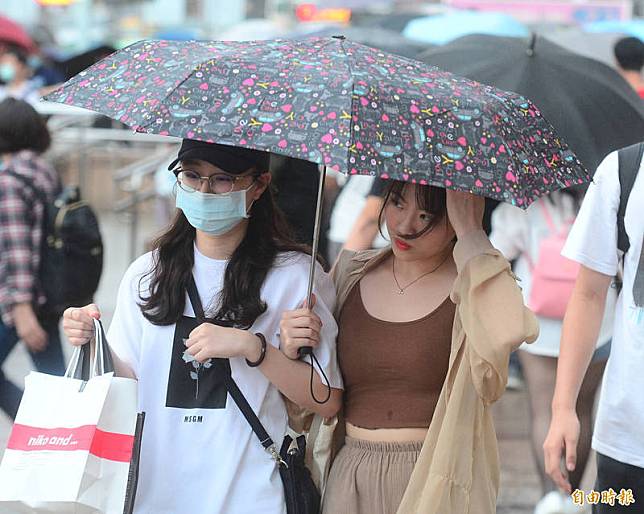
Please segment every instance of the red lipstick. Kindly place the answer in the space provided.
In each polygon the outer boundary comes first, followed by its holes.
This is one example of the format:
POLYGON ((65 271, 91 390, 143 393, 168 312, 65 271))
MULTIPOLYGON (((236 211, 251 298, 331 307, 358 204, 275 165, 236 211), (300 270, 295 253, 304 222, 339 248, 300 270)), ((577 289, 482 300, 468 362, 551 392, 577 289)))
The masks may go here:
POLYGON ((412 246, 408 244, 400 239, 396 238, 394 238, 394 242, 397 248, 403 251, 408 251, 411 247, 412 246))

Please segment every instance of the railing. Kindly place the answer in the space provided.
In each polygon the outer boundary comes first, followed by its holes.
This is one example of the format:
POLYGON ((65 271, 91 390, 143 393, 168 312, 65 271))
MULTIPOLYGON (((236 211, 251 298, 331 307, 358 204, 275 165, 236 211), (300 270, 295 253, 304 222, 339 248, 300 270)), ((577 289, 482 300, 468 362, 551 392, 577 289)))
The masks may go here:
POLYGON ((72 152, 77 155, 78 183, 82 195, 86 196, 86 173, 88 166, 88 149, 99 147, 105 149, 107 144, 111 156, 123 156, 136 158, 134 162, 116 169, 112 174, 113 183, 126 197, 115 202, 111 210, 118 214, 125 214, 129 224, 129 250, 132 261, 137 255, 137 243, 140 220, 140 205, 156 197, 156 192, 153 186, 144 187, 147 178, 152 177, 159 167, 170 160, 177 153, 174 145, 170 148, 166 144, 181 141, 177 138, 137 133, 131 130, 119 128, 96 128, 92 126, 98 115, 88 110, 46 102, 41 102, 34 107, 43 115, 49 116, 48 124, 55 143, 53 150, 53 154, 68 154, 72 152), (152 155, 146 146, 154 145, 152 155))

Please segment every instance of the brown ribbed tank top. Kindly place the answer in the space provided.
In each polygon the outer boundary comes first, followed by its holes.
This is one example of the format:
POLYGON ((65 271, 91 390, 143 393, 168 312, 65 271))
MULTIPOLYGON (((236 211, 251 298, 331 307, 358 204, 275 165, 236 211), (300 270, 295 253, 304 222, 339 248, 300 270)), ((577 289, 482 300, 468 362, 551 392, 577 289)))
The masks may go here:
POLYGON ((346 420, 356 426, 364 428, 413 428, 429 426, 447 373, 455 308, 449 297, 432 312, 422 318, 408 322, 391 322, 374 318, 365 310, 358 282, 350 292, 343 306, 340 316, 337 343, 338 358, 344 379, 344 411, 346 420))

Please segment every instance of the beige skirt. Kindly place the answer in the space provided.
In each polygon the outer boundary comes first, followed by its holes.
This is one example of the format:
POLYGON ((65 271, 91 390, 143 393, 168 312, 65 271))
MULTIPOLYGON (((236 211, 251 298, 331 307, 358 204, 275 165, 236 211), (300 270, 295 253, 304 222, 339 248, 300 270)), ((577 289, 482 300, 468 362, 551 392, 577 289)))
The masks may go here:
POLYGON ((422 447, 422 442, 406 442, 402 443, 382 442, 371 442, 347 437, 344 445, 333 462, 325 491, 322 510, 323 514, 395 514, 401 501, 422 447))

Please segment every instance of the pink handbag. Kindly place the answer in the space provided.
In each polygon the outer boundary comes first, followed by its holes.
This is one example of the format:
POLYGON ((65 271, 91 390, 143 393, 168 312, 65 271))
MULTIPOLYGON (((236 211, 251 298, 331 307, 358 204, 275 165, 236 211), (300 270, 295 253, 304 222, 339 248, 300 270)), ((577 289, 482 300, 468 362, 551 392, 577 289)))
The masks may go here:
POLYGON ((532 285, 527 306, 536 314, 545 318, 563 319, 565 314, 568 302, 571 298, 580 265, 574 261, 563 257, 561 253, 573 222, 574 218, 564 223, 563 227, 557 228, 554 223, 546 205, 541 201, 540 206, 551 233, 540 242, 536 263, 532 263, 526 253, 526 256, 532 272, 532 285))

